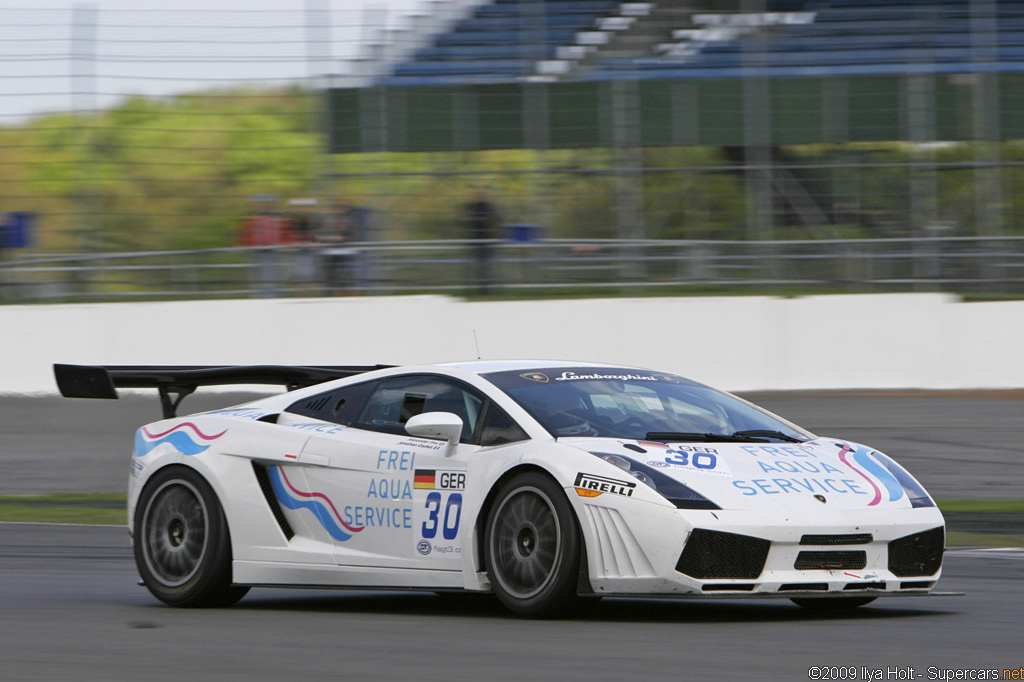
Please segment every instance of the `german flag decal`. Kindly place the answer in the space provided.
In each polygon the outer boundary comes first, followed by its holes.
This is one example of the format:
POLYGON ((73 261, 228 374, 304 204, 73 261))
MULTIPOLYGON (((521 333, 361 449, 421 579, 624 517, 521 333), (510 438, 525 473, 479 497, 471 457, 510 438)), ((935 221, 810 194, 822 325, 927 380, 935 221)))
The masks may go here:
POLYGON ((466 476, 465 471, 459 470, 414 470, 414 489, 439 490, 465 490, 466 476))
POLYGON ((414 475, 414 489, 435 489, 436 470, 415 470, 414 475))

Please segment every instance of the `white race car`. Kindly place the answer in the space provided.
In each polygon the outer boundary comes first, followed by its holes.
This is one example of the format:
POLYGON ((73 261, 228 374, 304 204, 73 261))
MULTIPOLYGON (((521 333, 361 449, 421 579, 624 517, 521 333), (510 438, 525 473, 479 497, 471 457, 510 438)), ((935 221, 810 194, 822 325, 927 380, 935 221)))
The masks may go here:
POLYGON ((922 486, 896 462, 870 447, 835 438, 819 437, 734 396, 668 373, 603 365, 526 361, 477 361, 442 365, 394 367, 111 367, 55 365, 58 385, 68 397, 115 398, 117 387, 159 387, 166 418, 137 430, 130 472, 128 522, 141 579, 157 599, 178 606, 230 605, 254 586, 272 586, 491 591, 513 612, 537 617, 563 612, 580 596, 789 598, 804 607, 835 608, 859 606, 880 597, 935 594, 945 543, 943 516, 922 486), (279 383, 293 390, 231 408, 177 418, 176 407, 197 385, 279 383))

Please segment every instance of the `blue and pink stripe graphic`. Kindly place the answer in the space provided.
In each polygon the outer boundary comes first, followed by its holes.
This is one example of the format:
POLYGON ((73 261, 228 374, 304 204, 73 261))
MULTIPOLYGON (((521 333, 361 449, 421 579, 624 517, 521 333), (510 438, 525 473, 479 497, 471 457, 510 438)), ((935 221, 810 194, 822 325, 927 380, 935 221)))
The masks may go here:
POLYGON ((319 522, 336 541, 345 541, 365 528, 361 526, 353 526, 345 522, 331 500, 324 494, 317 492, 306 492, 298 490, 288 478, 282 466, 275 466, 268 469, 269 476, 276 496, 282 505, 292 510, 305 509, 310 510, 319 522))
POLYGON ((204 433, 192 422, 185 422, 159 433, 152 433, 145 427, 139 429, 136 433, 134 444, 134 457, 143 457, 160 445, 168 443, 180 453, 190 456, 200 454, 209 448, 213 441, 227 434, 227 429, 215 435, 208 435, 204 433))
POLYGON ((890 502, 900 499, 904 493, 903 487, 895 477, 886 469, 872 458, 867 450, 863 448, 854 449, 848 444, 843 443, 839 455, 842 462, 868 482, 874 490, 874 496, 867 506, 874 506, 880 503, 882 498, 882 492, 873 479, 851 463, 850 458, 884 485, 890 502))

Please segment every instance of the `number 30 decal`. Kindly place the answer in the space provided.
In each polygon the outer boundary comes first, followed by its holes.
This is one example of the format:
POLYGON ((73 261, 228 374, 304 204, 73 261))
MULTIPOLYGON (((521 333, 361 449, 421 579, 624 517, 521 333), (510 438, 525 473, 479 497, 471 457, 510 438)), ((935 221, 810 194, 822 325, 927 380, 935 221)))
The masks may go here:
MULTIPOLYGON (((462 493, 451 493, 448 497, 444 511, 443 519, 441 523, 442 535, 445 540, 454 540, 457 536, 461 516, 462 498, 462 493)), ((439 514, 442 504, 442 493, 434 491, 427 495, 426 502, 426 507, 428 511, 428 519, 422 524, 422 538, 431 539, 436 537, 439 524, 439 514)))

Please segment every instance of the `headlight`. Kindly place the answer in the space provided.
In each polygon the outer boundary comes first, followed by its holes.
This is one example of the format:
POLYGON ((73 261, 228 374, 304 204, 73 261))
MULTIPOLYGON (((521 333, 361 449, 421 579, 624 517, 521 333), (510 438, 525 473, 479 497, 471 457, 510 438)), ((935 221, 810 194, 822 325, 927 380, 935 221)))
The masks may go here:
POLYGON ((654 490, 663 497, 680 509, 697 509, 716 510, 722 508, 684 484, 655 469, 630 458, 615 454, 596 452, 590 453, 618 467, 654 490))
POLYGON ((919 482, 897 462, 880 452, 872 451, 871 453, 899 483, 910 500, 912 508, 929 507, 936 507, 935 503, 919 482))

